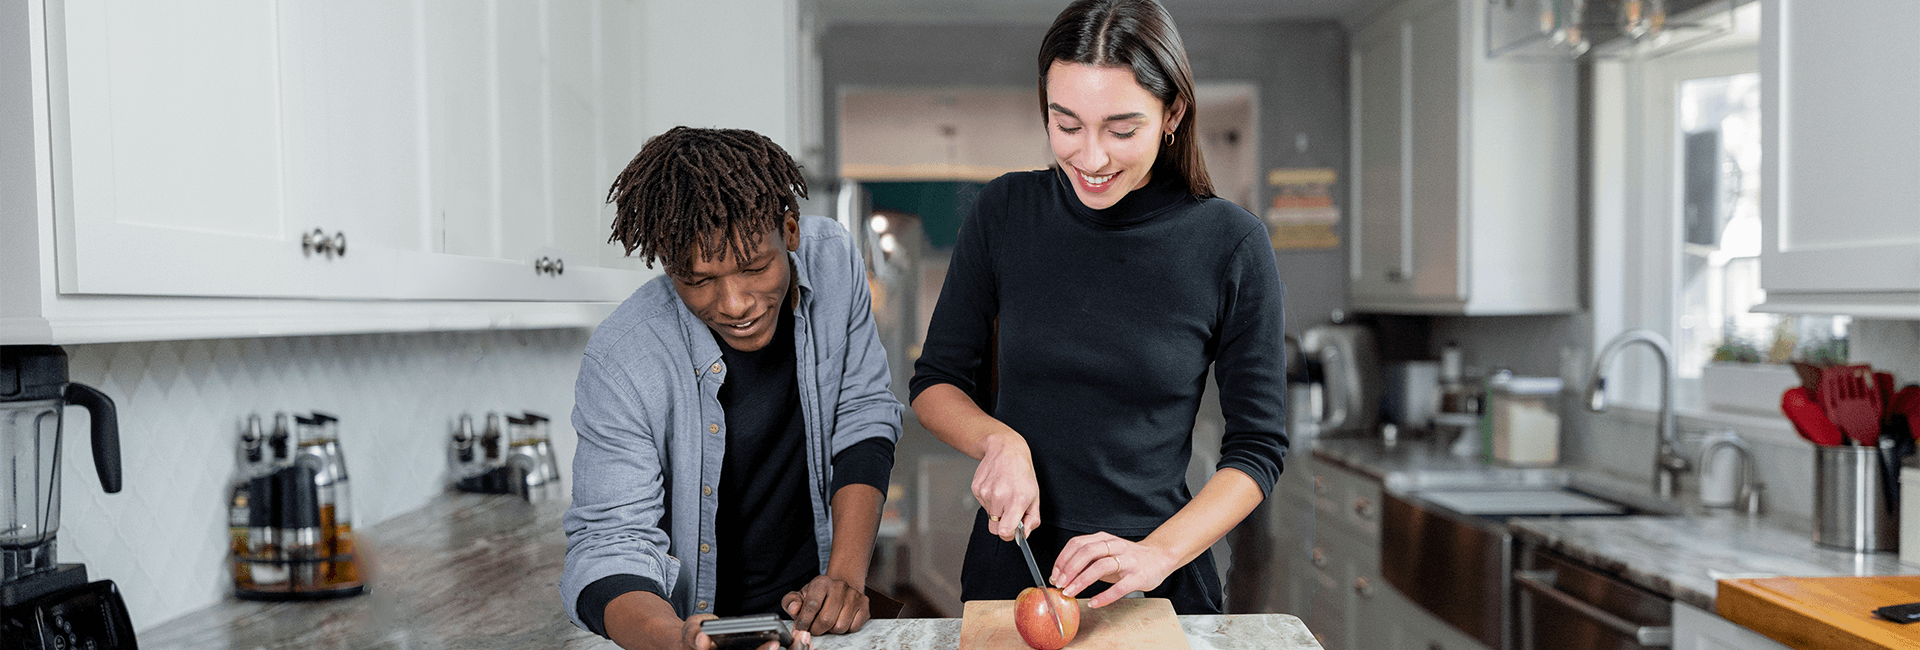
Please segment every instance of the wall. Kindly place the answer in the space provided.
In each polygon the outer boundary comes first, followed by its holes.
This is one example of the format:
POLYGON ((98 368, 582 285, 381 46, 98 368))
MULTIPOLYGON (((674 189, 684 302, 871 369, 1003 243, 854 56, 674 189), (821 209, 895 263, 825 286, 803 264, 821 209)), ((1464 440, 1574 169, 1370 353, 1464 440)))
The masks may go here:
POLYGON ((123 491, 104 495, 92 467, 85 410, 68 408, 62 464, 63 511, 57 538, 59 560, 87 564, 90 577, 112 579, 121 589, 138 630, 227 598, 232 586, 227 569, 227 501, 240 428, 249 412, 270 422, 274 412, 325 411, 337 415, 351 483, 354 525, 364 528, 418 507, 444 489, 447 440, 460 413, 539 411, 553 418, 554 442, 564 477, 570 477, 575 437, 570 422, 573 380, 590 330, 562 329, 175 341, 67 346, 72 380, 101 389, 116 401, 125 476, 123 491))
MULTIPOLYGON (((1592 321, 1586 314, 1556 316, 1467 318, 1435 318, 1432 322, 1432 358, 1437 358, 1439 346, 1450 340, 1460 342, 1470 374, 1477 374, 1494 367, 1507 367, 1520 374, 1559 375, 1570 382, 1561 402, 1564 462, 1650 482, 1655 444, 1652 386, 1622 386, 1629 391, 1644 391, 1649 397, 1633 402, 1649 408, 1625 406, 1597 414, 1585 412, 1579 398, 1597 346, 1591 339, 1592 321)), ((1780 526, 1811 530, 1812 491, 1806 488, 1813 472, 1813 446, 1797 436, 1783 417, 1759 417, 1682 411, 1677 419, 1684 451, 1697 454, 1697 439, 1689 433, 1729 427, 1740 432, 1755 450, 1759 477, 1769 487, 1764 494, 1765 508, 1780 526)), ((1894 373, 1900 384, 1920 383, 1920 321, 1854 320, 1849 330, 1849 360, 1894 373)), ((1636 352, 1623 356, 1614 373, 1630 377, 1629 357, 1647 356, 1636 352)), ((1683 477, 1683 490, 1694 491, 1698 475, 1683 477)))

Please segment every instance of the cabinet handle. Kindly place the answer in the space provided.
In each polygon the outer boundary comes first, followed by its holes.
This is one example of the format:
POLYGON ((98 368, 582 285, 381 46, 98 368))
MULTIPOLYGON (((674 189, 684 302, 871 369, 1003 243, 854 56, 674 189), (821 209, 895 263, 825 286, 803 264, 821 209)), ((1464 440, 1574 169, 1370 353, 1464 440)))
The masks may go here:
POLYGON ((303 252, 309 255, 318 254, 330 256, 345 256, 347 240, 343 232, 337 232, 331 237, 327 236, 322 229, 316 227, 313 231, 303 234, 301 241, 303 252))
POLYGON ((1371 582, 1364 577, 1356 577, 1354 580, 1354 589, 1356 594, 1364 598, 1372 598, 1375 591, 1371 582))
POLYGON ((564 263, 562 259, 558 258, 541 257, 534 262, 534 268, 537 274, 544 274, 559 275, 564 273, 564 263))
POLYGON ((1311 561, 1314 567, 1322 567, 1326 566, 1327 562, 1325 551, 1320 547, 1314 547, 1311 552, 1311 561))
POLYGON ((1363 498, 1357 498, 1354 502, 1353 509, 1355 514, 1362 518, 1370 518, 1374 516, 1374 508, 1370 500, 1363 498))

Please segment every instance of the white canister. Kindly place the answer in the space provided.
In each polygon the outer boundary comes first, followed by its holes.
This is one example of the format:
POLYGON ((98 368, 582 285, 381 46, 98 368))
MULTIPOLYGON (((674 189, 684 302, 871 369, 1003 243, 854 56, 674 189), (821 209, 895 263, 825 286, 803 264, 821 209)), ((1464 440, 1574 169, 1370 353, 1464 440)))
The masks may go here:
POLYGON ((1741 469, 1738 446, 1745 443, 1736 432, 1729 430, 1720 430, 1707 433, 1701 440, 1702 457, 1698 461, 1699 491, 1701 504, 1710 507, 1732 507, 1737 505, 1741 469))

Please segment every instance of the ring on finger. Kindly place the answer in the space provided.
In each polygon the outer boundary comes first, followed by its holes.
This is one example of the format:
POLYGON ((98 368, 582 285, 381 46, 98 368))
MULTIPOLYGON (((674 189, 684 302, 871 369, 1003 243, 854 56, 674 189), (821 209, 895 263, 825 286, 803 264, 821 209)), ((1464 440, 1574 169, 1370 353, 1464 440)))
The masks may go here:
POLYGON ((1103 541, 1103 547, 1106 553, 1109 557, 1113 557, 1115 555, 1111 550, 1111 541, 1109 540, 1107 541, 1103 541))
POLYGON ((989 515, 990 521, 997 522, 1001 521, 1001 517, 994 515, 989 515))

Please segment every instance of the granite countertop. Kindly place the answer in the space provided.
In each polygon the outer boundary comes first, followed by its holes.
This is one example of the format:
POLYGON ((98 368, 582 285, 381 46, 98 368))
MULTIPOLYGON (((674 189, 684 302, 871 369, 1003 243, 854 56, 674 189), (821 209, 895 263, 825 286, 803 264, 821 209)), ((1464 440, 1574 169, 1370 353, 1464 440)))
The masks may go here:
MULTIPOLYGON (((1515 517, 1507 522, 1517 539, 1527 540, 1617 575, 1639 586, 1712 612, 1718 579, 1775 576, 1858 576, 1920 574, 1920 568, 1901 565, 1892 553, 1854 553, 1815 546, 1803 518, 1751 517, 1722 510, 1708 510, 1687 498, 1669 505, 1679 511, 1677 516, 1578 517, 1515 517)), ((1456 457, 1431 444, 1413 443, 1389 447, 1376 438, 1322 438, 1312 442, 1313 461, 1330 463, 1380 479, 1389 491, 1410 489, 1450 475, 1467 476, 1475 473, 1516 478, 1533 473, 1558 473, 1575 485, 1614 497, 1637 497, 1643 502, 1652 498, 1647 485, 1577 468, 1525 469, 1489 465, 1476 459, 1456 457)))
MULTIPOLYGON (((566 547, 560 521, 567 505, 562 499, 535 503, 504 495, 483 495, 449 492, 417 510, 360 531, 360 551, 366 555, 367 594, 335 600, 292 603, 253 602, 231 598, 139 633, 139 644, 147 650, 225 648, 255 650, 328 648, 379 649, 618 649, 613 643, 574 626, 561 611, 558 587, 566 547)), ((1193 650, 1316 650, 1320 647, 1298 618, 1282 614, 1179 616, 1193 650)), ((822 650, 911 650, 955 647, 961 630, 959 619, 874 620, 858 633, 823 637, 815 645, 822 650)))

